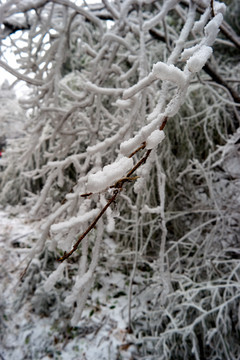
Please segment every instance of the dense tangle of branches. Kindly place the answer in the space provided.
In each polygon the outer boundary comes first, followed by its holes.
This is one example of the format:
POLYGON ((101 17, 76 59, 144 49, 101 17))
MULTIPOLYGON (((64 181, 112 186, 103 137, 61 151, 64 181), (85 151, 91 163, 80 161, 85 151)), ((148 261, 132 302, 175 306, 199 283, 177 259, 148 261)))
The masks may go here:
POLYGON ((70 312, 76 303, 71 324, 77 325, 93 284, 99 259, 105 246, 104 239, 111 236, 118 249, 115 266, 126 266, 130 272, 129 297, 129 325, 143 357, 156 359, 217 359, 222 356, 227 359, 237 359, 239 349, 238 341, 240 321, 237 309, 239 301, 239 236, 237 232, 238 207, 234 201, 240 176, 229 170, 228 154, 232 154, 239 139, 238 91, 233 81, 238 64, 233 62, 229 73, 223 68, 228 61, 221 53, 217 46, 228 46, 235 52, 240 40, 223 20, 225 5, 214 1, 163 1, 103 0, 101 4, 79 6, 69 0, 10 1, 1 5, 0 13, 4 26, 1 33, 2 46, 0 65, 29 86, 32 92, 19 100, 27 115, 25 137, 19 140, 20 160, 13 159, 1 178, 2 202, 24 202, 33 219, 41 219, 42 225, 37 244, 32 248, 28 257, 29 267, 24 274, 22 289, 26 289, 31 279, 27 274, 31 269, 31 260, 40 255, 46 259, 50 252, 63 261, 47 279, 42 278, 37 287, 48 294, 57 291, 54 286, 57 281, 71 283, 71 290, 66 290, 65 302, 70 312), (4 57, 4 48, 9 38, 20 69, 12 69, 4 57), (215 39, 221 26, 226 38, 215 39), (15 198, 8 195, 17 184, 18 191, 15 198), (215 41, 218 57, 212 56, 212 47, 215 41), (142 278, 140 283, 134 284, 135 277, 142 278), (142 267, 148 268, 144 277, 142 267), (164 129, 165 141, 160 133, 164 129), (69 277, 70 268, 75 275, 69 277))

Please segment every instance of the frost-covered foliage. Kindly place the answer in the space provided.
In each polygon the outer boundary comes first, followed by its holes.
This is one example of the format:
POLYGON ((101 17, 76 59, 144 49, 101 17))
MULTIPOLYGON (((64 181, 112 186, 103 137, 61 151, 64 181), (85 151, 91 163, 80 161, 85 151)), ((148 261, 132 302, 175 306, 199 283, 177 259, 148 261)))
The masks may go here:
POLYGON ((2 190, 4 193, 5 202, 11 203, 13 198, 14 202, 20 201, 24 195, 24 184, 21 184, 21 181, 19 177, 19 171, 16 165, 19 156, 22 152, 20 144, 24 135, 24 129, 25 114, 18 102, 14 91, 6 79, 1 86, 0 91, 0 151, 3 153, 8 146, 8 150, 6 154, 4 153, 4 158, 0 160, 0 168, 4 169, 9 164, 6 171, 1 174, 0 180, 5 186, 2 190))
MULTIPOLYGON (((2 39, 9 37, 19 63, 19 69, 13 69, 2 59, 0 65, 28 84, 33 92, 20 102, 27 115, 26 136, 21 145, 21 156, 15 160, 15 173, 18 178, 19 190, 32 219, 40 219, 42 224, 36 245, 31 249, 28 259, 30 265, 23 278, 19 307, 30 294, 34 307, 39 314, 47 316, 53 308, 55 317, 68 319, 72 313, 71 324, 77 326, 97 275, 98 262, 110 272, 121 269, 129 275, 128 306, 129 327, 143 359, 237 359, 240 351, 238 341, 240 330, 239 303, 239 238, 238 229, 240 196, 239 189, 239 115, 236 103, 239 99, 236 75, 239 64, 235 59, 238 39, 234 32, 228 33, 223 19, 225 4, 214 1, 134 1, 130 0, 110 2, 105 0, 100 4, 80 6, 67 0, 39 1, 18 1, 2 4, 0 10, 3 24, 2 39), (109 261, 107 254, 105 238, 111 238, 115 245, 115 262, 109 261), (221 51, 222 47, 232 48, 233 56, 231 60, 221 51), (226 37, 215 40, 221 27, 226 37), (55 261, 59 256, 64 261, 60 264, 55 261)), ((20 202, 7 168, 1 179, 1 201, 6 204, 11 193, 11 203, 20 202)), ((7 44, 3 39, 2 52, 7 44)))

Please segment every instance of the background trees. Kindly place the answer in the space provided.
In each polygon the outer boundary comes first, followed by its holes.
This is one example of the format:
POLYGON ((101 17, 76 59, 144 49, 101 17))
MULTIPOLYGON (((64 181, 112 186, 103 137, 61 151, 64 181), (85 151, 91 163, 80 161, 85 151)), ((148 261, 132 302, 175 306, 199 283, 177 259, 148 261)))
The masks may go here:
MULTIPOLYGON (((19 307, 26 301, 31 301, 38 315, 50 315, 54 307, 56 319, 64 319, 77 326, 92 287, 103 288, 106 276, 115 272, 129 278, 124 290, 128 293, 128 327, 138 348, 139 356, 158 359, 209 358, 238 358, 239 316, 237 308, 239 303, 239 240, 238 229, 239 207, 239 168, 238 145, 239 140, 238 83, 237 79, 239 38, 231 27, 221 20, 226 7, 218 2, 158 1, 118 1, 111 3, 106 0, 100 4, 80 6, 67 0, 48 1, 11 1, 1 5, 2 27, 2 57, 0 65, 27 84, 32 91, 19 101, 26 114, 24 138, 19 139, 17 155, 7 151, 8 168, 1 174, 1 200, 3 204, 23 204, 32 217, 42 222, 36 244, 29 251, 29 265, 19 291, 19 307), (116 198, 70 259, 59 264, 55 260, 68 251, 115 194, 116 198), (4 58, 4 51, 10 44, 15 53, 20 69, 12 69, 4 58), (154 132, 159 140, 159 128, 164 129, 166 139, 157 147, 149 136, 154 132), (129 175, 129 171, 145 157, 137 171, 129 175), (101 173, 102 167, 115 163, 111 168, 101 173), (119 174, 119 161, 125 157, 124 164, 119 174), (220 26, 222 31, 219 38, 215 41, 220 26), (210 53, 214 42, 214 56, 210 53), (39 257, 39 263, 30 261, 39 257)), ((103 308, 103 302, 95 299, 90 303, 94 310, 103 308)), ((236 11, 236 2, 231 6, 236 11)))

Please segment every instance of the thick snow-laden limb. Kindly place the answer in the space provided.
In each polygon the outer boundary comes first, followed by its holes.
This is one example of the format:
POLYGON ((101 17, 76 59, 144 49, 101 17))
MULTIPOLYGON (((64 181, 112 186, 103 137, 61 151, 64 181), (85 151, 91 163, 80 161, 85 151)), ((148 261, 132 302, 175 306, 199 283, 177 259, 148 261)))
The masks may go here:
MULTIPOLYGON (((222 13, 218 13, 205 27, 204 30, 206 38, 205 41, 205 45, 210 46, 212 46, 215 40, 218 33, 223 20, 223 16, 222 13)), ((204 39, 203 40, 204 42, 204 39)))
POLYGON ((100 87, 95 84, 94 84, 89 81, 88 81, 84 83, 84 85, 85 89, 94 93, 97 93, 105 95, 118 95, 118 97, 121 93, 122 95, 123 89, 109 88, 104 87, 100 87))
MULTIPOLYGON (((207 23, 211 14, 211 8, 207 6, 204 12, 201 16, 199 21, 196 21, 193 27, 193 31, 195 32, 199 32, 203 31, 204 27, 207 23)), ((214 23, 216 20, 217 19, 221 19, 221 16, 217 18, 216 17, 219 13, 220 14, 224 15, 226 11, 226 5, 217 1, 214 1, 213 4, 213 8, 215 16, 214 18, 215 18, 214 23)), ((218 28, 221 24, 221 21, 217 20, 217 26, 218 28)))
POLYGON ((132 97, 137 93, 143 89, 148 86, 154 81, 157 79, 151 72, 147 77, 141 80, 136 84, 134 85, 130 88, 126 90, 124 90, 123 95, 123 100, 126 100, 132 97))
POLYGON ((219 12, 220 13, 223 15, 225 14, 227 7, 223 2, 216 1, 214 1, 213 5, 214 13, 216 16, 219 12))
POLYGON ((105 36, 104 34, 103 40, 104 42, 108 40, 111 42, 112 41, 120 44, 125 47, 127 47, 125 48, 131 51, 129 52, 132 52, 132 48, 131 48, 130 44, 121 37, 114 34, 110 32, 108 32, 105 36))
POLYGON ((133 159, 131 158, 123 157, 109 165, 107 165, 101 170, 94 174, 90 174, 88 178, 87 189, 87 191, 95 193, 96 192, 100 192, 104 190, 126 174, 128 170, 130 170, 133 166, 133 159))
POLYGON ((174 83, 181 88, 185 86, 186 82, 186 77, 184 73, 178 68, 172 64, 169 65, 162 62, 157 62, 159 63, 154 64, 152 70, 149 75, 141 80, 136 84, 123 92, 123 100, 126 100, 132 97, 140 91, 151 84, 153 81, 160 80, 165 81, 169 81, 174 83))
POLYGON ((71 306, 72 306, 74 302, 78 296, 78 294, 82 288, 86 286, 90 281, 92 277, 93 274, 92 273, 89 269, 87 272, 86 271, 82 277, 78 276, 76 279, 76 284, 72 292, 65 300, 66 305, 71 306))
POLYGON ((193 32, 195 33, 199 33, 203 31, 204 27, 206 24, 208 20, 211 13, 211 11, 210 7, 207 7, 203 14, 201 15, 200 20, 195 22, 193 28, 193 32))
POLYGON ((114 5, 113 5, 107 0, 102 0, 103 4, 106 6, 107 10, 110 10, 108 11, 112 14, 113 18, 118 19, 119 19, 119 13, 116 9, 114 5))
POLYGON ((156 16, 149 20, 144 22, 143 29, 145 31, 147 31, 156 25, 165 17, 168 12, 169 11, 175 7, 179 1, 180 0, 166 0, 160 12, 156 16))
POLYGON ((45 200, 49 190, 51 187, 58 174, 58 171, 55 169, 49 176, 46 182, 44 187, 43 188, 39 197, 38 200, 33 208, 32 207, 31 213, 33 216, 37 214, 38 210, 39 211, 45 200))
MULTIPOLYGON (((181 60, 184 61, 188 59, 196 53, 202 48, 205 47, 211 47, 216 38, 217 35, 219 31, 220 25, 221 25, 223 20, 223 16, 221 12, 219 12, 214 18, 207 23, 207 17, 205 20, 205 16, 200 22, 199 26, 203 27, 205 25, 204 29, 204 33, 205 35, 199 44, 197 44, 190 48, 184 50, 181 55, 181 60)), ((206 18, 209 13, 206 9, 206 18)), ((198 25, 196 31, 198 31, 198 25)), ((206 51, 205 49, 204 52, 206 51)), ((206 60, 207 61, 208 57, 206 60)))
POLYGON ((183 88, 186 84, 186 79, 187 81, 185 74, 178 68, 172 64, 169 65, 161 62, 157 62, 159 63, 153 65, 153 68, 152 73, 155 79, 159 79, 163 81, 169 81, 174 83, 181 88, 183 88))
POLYGON ((192 2, 190 2, 189 7, 184 25, 181 30, 181 32, 173 50, 170 55, 167 61, 168 64, 176 64, 178 61, 181 53, 186 45, 189 36, 191 32, 193 27, 196 14, 196 6, 197 5, 192 2))

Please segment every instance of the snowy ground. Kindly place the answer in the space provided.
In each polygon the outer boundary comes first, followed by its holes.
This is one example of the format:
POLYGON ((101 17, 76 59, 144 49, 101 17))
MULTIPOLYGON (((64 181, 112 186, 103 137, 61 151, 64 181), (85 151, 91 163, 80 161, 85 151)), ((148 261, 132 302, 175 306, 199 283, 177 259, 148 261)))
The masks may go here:
POLYGON ((0 360, 7 360, 40 359, 45 360, 49 359, 80 360, 135 359, 136 348, 132 345, 131 336, 127 331, 127 303, 126 286, 124 275, 120 273, 112 274, 108 279, 105 285, 99 290, 94 290, 92 298, 96 298, 99 302, 97 307, 87 307, 83 314, 83 318, 77 327, 73 328, 67 327, 63 334, 61 321, 55 321, 54 316, 46 317, 34 314, 30 301, 26 301, 22 307, 18 308, 18 291, 20 284, 20 275, 26 265, 25 259, 30 249, 29 244, 34 243, 38 230, 38 223, 32 223, 28 221, 26 214, 18 214, 18 209, 8 211, 0 211, 0 360), (106 302, 106 288, 111 291, 113 284, 115 293, 119 292, 120 296, 107 296, 106 302))

